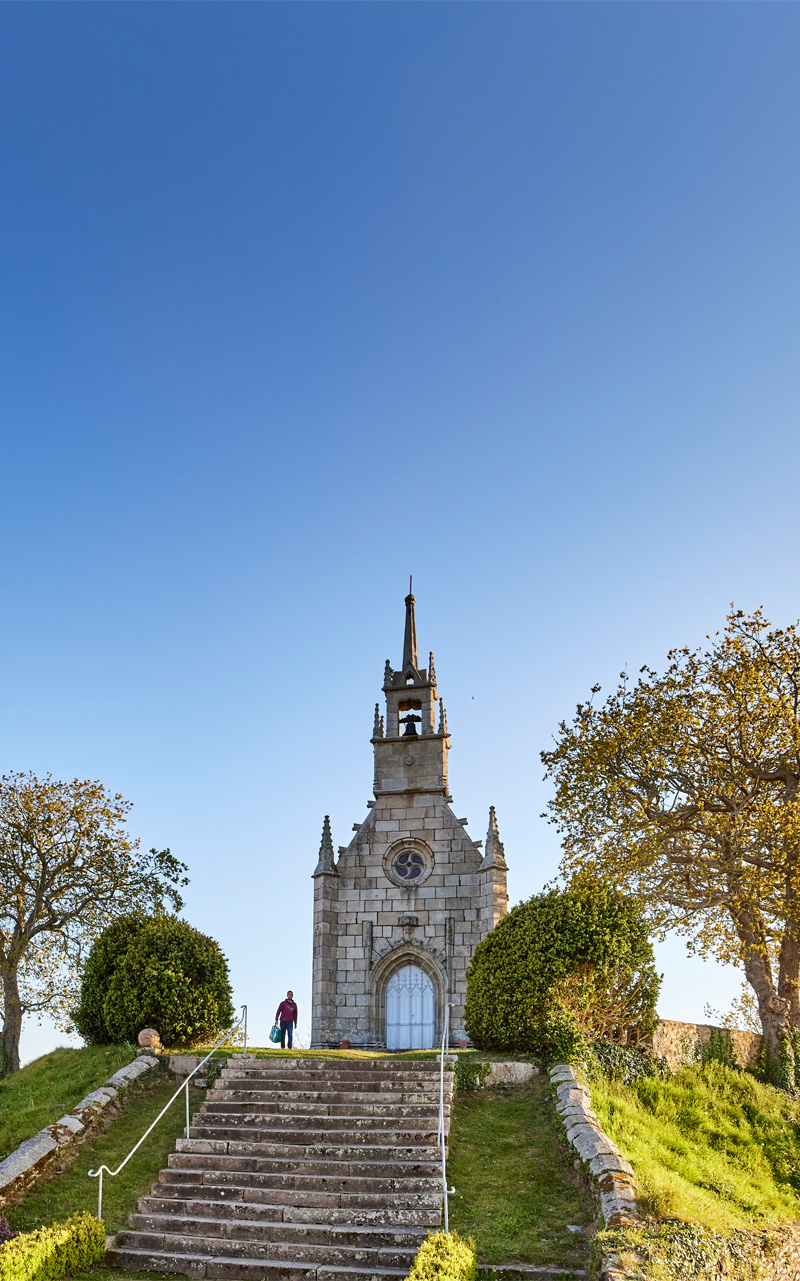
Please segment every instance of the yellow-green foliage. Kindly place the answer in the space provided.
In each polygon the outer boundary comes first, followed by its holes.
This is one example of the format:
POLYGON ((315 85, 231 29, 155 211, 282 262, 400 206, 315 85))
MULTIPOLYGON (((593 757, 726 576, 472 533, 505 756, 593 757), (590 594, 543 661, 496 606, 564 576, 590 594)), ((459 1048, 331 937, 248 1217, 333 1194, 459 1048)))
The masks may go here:
POLYGON ((800 1102, 744 1073, 716 1062, 685 1068, 668 1080, 645 1078, 630 1087, 601 1077, 592 1082, 592 1101, 605 1131, 633 1165, 646 1208, 661 1219, 676 1219, 718 1232, 753 1228, 800 1218, 800 1102))
POLYGON ((440 1231, 429 1236, 422 1244, 414 1260, 409 1275, 409 1281, 475 1281, 477 1274, 477 1261, 474 1241, 470 1238, 463 1238, 457 1233, 447 1233, 440 1231))
POLYGON ((0 1247, 0 1281, 57 1281, 61 1278, 86 1269, 102 1261, 105 1255, 105 1236, 103 1224, 89 1213, 78 1213, 63 1222, 22 1234, 0 1247))

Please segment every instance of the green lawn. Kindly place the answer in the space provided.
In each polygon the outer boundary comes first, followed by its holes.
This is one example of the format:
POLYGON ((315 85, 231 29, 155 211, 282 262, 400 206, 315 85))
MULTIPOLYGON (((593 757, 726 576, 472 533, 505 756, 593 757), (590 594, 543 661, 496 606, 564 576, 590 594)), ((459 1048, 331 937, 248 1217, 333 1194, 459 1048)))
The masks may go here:
MULTIPOLYGON (((258 1047, 248 1046, 248 1054, 257 1058, 318 1059, 387 1059, 406 1060, 417 1059, 424 1060, 439 1059, 440 1049, 416 1050, 401 1052, 387 1052, 352 1049, 345 1050, 333 1049, 282 1049, 278 1046, 258 1047)), ((507 1060, 510 1055, 478 1052, 474 1050, 457 1050, 449 1049, 448 1055, 466 1055, 483 1060, 507 1060)), ((213 1057, 227 1059, 243 1053, 240 1047, 225 1046, 214 1052, 213 1057)), ((178 1047, 161 1050, 165 1054, 196 1054, 203 1056, 207 1051, 203 1049, 187 1049, 178 1047)))
POLYGON ((719 1231, 759 1228, 767 1224, 800 1218, 800 1101, 755 1080, 751 1075, 714 1063, 687 1067, 665 1082, 648 1077, 630 1088, 604 1079, 591 1083, 592 1101, 605 1130, 632 1164, 642 1192, 644 1208, 659 1219, 676 1219, 719 1231))
POLYGON ((61 1048, 39 1058, 20 1070, 0 1080, 0 1161, 9 1155, 20 1143, 56 1121, 121 1067, 132 1061, 136 1052, 132 1045, 108 1047, 61 1048))
MULTIPOLYGON (((88 1170, 103 1164, 116 1169, 176 1089, 178 1082, 170 1075, 166 1080, 159 1074, 155 1082, 132 1086, 129 1104, 123 1114, 93 1143, 82 1148, 75 1163, 70 1169, 43 1182, 20 1203, 6 1212, 12 1227, 21 1232, 64 1219, 79 1209, 97 1213, 98 1180, 88 1177, 88 1170)), ((175 1142, 183 1133, 186 1109, 181 1095, 117 1178, 104 1177, 103 1216, 107 1233, 112 1235, 127 1225, 128 1215, 136 1210, 138 1198, 148 1193, 175 1142)), ((190 1090, 190 1104, 192 1113, 201 1105, 204 1095, 200 1090, 190 1090)))
POLYGON ((583 1268, 588 1257, 588 1241, 595 1215, 592 1197, 575 1171, 566 1144, 561 1140, 544 1077, 534 1077, 528 1086, 506 1090, 492 1089, 459 1094, 454 1101, 447 1182, 457 1190, 450 1198, 450 1228, 475 1239, 480 1262, 499 1266, 516 1263, 570 1268, 583 1268), (571 1234, 566 1225, 581 1226, 588 1230, 585 1234, 571 1234))

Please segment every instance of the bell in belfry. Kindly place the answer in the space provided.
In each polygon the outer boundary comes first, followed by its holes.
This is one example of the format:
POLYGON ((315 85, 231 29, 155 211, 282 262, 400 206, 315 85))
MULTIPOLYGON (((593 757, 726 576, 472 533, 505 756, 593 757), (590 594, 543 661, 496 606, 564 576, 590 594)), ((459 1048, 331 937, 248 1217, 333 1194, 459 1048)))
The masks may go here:
POLYGON ((401 723, 406 726, 403 736, 417 736, 416 723, 421 723, 422 717, 411 713, 401 719, 401 723))

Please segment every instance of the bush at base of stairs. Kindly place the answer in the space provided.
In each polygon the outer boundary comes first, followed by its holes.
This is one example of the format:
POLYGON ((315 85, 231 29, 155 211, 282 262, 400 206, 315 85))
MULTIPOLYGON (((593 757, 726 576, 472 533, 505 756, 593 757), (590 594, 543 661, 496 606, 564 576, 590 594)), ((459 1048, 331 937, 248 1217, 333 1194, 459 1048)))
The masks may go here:
POLYGON ((447 1233, 440 1231, 429 1236, 419 1249, 409 1273, 409 1281, 475 1281, 477 1274, 477 1261, 474 1241, 470 1238, 463 1238, 457 1233, 447 1233))
POLYGON ((0 1281, 57 1281, 61 1278, 91 1268, 105 1259, 105 1233, 103 1224, 89 1213, 81 1212, 62 1222, 27 1233, 22 1233, 0 1247, 0 1281))

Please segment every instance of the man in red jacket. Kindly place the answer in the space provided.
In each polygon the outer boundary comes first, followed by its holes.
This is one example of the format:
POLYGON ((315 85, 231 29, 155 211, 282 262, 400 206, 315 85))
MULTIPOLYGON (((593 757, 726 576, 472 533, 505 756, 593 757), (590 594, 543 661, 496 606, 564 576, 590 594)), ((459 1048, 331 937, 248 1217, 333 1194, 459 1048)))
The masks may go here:
POLYGON ((293 999, 293 992, 289 990, 286 999, 279 1004, 275 1017, 275 1022, 280 1024, 281 1036, 281 1049, 286 1048, 285 1042, 288 1035, 288 1048, 292 1048, 293 1027, 296 1027, 298 1011, 297 1006, 293 999))

